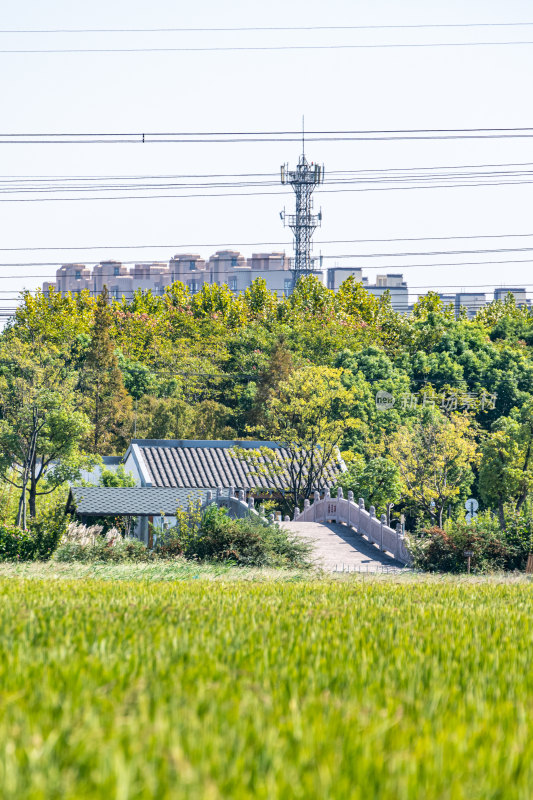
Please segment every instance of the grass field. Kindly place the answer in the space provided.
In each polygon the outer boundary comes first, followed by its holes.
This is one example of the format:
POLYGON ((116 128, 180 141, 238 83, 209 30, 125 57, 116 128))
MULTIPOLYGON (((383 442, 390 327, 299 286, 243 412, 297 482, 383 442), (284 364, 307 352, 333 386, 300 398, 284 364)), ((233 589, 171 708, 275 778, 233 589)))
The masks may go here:
POLYGON ((533 584, 525 579, 441 579, 416 576, 325 579, 292 575, 199 569, 186 577, 141 573, 133 567, 81 567, 3 566, 0 572, 1 659, 0 782, 2 800, 109 798, 124 800, 135 798, 338 798, 511 799, 530 800, 533 790, 533 584))

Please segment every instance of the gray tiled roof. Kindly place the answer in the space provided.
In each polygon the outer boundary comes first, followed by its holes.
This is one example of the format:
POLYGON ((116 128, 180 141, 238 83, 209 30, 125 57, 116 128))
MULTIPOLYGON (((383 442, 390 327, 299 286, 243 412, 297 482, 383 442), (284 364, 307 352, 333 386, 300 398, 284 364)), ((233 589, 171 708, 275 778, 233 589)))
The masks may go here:
POLYGON ((75 507, 77 514, 84 516, 126 515, 137 516, 158 516, 162 514, 169 516, 174 516, 178 506, 187 507, 190 499, 200 498, 204 502, 208 489, 204 488, 186 488, 128 487, 73 487, 71 491, 71 498, 68 502, 75 507))
MULTIPOLYGON (((201 486, 230 487, 243 490, 258 488, 281 490, 289 484, 288 477, 276 473, 270 476, 258 474, 246 460, 233 457, 230 451, 236 445, 249 447, 251 443, 257 448, 267 446, 277 451, 282 459, 286 454, 285 450, 267 442, 246 443, 242 442, 164 442, 136 440, 136 443, 153 486, 193 488, 201 486)), ((333 486, 343 467, 340 462, 332 467, 325 481, 314 489, 320 489, 333 486)))

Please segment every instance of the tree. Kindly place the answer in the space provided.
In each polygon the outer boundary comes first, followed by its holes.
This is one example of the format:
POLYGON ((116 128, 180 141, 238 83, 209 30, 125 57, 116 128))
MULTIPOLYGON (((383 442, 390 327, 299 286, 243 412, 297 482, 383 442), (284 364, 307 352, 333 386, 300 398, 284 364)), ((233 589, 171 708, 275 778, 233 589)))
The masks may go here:
POLYGON ((76 480, 89 460, 80 449, 80 441, 89 429, 89 422, 85 415, 77 409, 74 388, 76 376, 66 370, 64 359, 54 351, 47 350, 42 341, 37 349, 22 341, 8 340, 2 350, 0 362, 0 392, 2 399, 0 410, 0 477, 21 491, 16 521, 17 526, 26 527, 28 493, 30 517, 35 517, 37 496, 55 491, 66 480, 76 480))
POLYGON ((250 415, 251 422, 257 424, 264 423, 266 410, 269 400, 274 397, 280 384, 287 381, 294 369, 294 361, 292 353, 288 348, 284 337, 280 336, 277 340, 272 351, 269 361, 265 368, 260 372, 257 383, 257 389, 250 415))
POLYGON ((124 445, 131 432, 132 405, 130 397, 125 389, 122 375, 111 335, 112 322, 107 287, 105 286, 97 302, 90 346, 87 355, 81 382, 86 401, 86 407, 93 426, 91 441, 91 452, 106 454, 110 452, 118 445, 124 445))
POLYGON ((437 516, 439 526, 442 526, 444 509, 464 492, 468 491, 474 479, 472 468, 478 461, 478 450, 474 435, 474 430, 467 416, 456 414, 449 419, 437 412, 426 408, 419 421, 411 428, 403 425, 389 441, 389 455, 398 466, 403 484, 404 496, 413 502, 420 509, 432 516, 437 516))
POLYGON ((342 370, 325 367, 305 367, 291 374, 287 380, 279 384, 275 395, 270 397, 267 404, 264 424, 254 429, 256 433, 277 443, 282 449, 278 450, 265 447, 255 451, 236 448, 236 454, 252 465, 252 474, 268 476, 282 476, 285 483, 284 489, 287 505, 291 510, 308 498, 330 475, 332 467, 339 457, 339 445, 347 429, 352 423, 350 408, 354 396, 342 383, 342 370))
POLYGON ((103 469, 99 479, 99 486, 106 487, 136 487, 136 480, 131 472, 126 473, 124 465, 120 464, 116 470, 103 469))
POLYGON ((392 507, 401 499, 402 486, 398 466, 389 458, 380 456, 365 462, 363 458, 359 456, 350 463, 347 471, 341 474, 338 480, 338 484, 345 492, 352 491, 356 500, 360 497, 364 499, 367 505, 372 505, 377 509, 378 513, 385 512, 387 519, 387 524, 390 525, 390 516, 392 507))
POLYGON ((515 503, 517 512, 521 509, 533 489, 533 401, 529 400, 519 411, 515 409, 510 417, 502 417, 493 424, 491 432, 482 446, 482 458, 479 477, 479 482, 481 497, 487 505, 496 505, 501 526, 505 530, 506 524, 504 507, 506 503, 515 503))

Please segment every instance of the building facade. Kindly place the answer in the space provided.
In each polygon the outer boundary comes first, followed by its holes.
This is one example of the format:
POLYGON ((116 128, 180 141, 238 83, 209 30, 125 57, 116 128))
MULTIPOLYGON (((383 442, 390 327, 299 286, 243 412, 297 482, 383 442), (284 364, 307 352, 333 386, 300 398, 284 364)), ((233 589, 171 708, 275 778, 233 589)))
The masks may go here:
MULTIPOLYGON (((255 253, 248 259, 236 250, 220 250, 206 260, 197 254, 187 253, 175 255, 168 263, 162 262, 139 263, 130 268, 120 262, 111 260, 99 263, 91 269, 85 265, 76 263, 62 265, 57 271, 55 283, 43 283, 43 291, 47 292, 52 288, 62 293, 78 293, 85 290, 94 295, 98 295, 106 284, 111 298, 118 300, 122 298, 131 299, 137 290, 150 291, 161 296, 167 287, 178 281, 187 286, 192 295, 200 292, 204 285, 226 285, 232 292, 242 293, 258 278, 264 278, 268 290, 274 292, 280 297, 289 295, 292 291, 293 276, 291 259, 283 252, 255 253)), ((388 290, 394 310, 406 312, 408 308, 408 288, 401 274, 377 275, 375 283, 370 283, 360 267, 335 267, 324 269, 317 268, 310 273, 331 290, 337 292, 343 282, 350 277, 359 282, 372 294, 378 297, 388 290)))

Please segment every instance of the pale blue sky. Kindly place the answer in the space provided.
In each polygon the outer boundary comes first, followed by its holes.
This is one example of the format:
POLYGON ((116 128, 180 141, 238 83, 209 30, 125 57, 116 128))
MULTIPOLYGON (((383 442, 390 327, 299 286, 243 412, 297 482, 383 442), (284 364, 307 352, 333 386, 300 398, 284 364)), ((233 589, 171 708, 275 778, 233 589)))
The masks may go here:
MULTIPOLYGON (((302 113, 309 129, 321 130, 532 126, 531 91, 533 45, 518 46, 294 51, 61 54, 0 54, 0 92, 4 133, 253 130, 299 129, 302 113)), ((279 219, 280 208, 293 205, 290 189, 285 196, 74 202, 0 202, 0 248, 118 246, 89 253, 24 251, 0 254, 0 262, 82 261, 90 265, 105 257, 167 260, 180 246, 194 243, 291 242, 279 219), (119 245, 172 244, 172 249, 124 251, 119 245)), ((90 4, 29 0, 22 4, 2 3, 0 28, 105 28, 405 24, 533 21, 533 7, 527 2, 414 2, 292 0, 288 2, 195 2, 96 0, 90 4)), ((533 184, 510 186, 379 192, 316 193, 325 218, 316 240, 533 233, 530 208, 533 184)), ((192 173, 275 173, 283 161, 296 162, 299 146, 262 143, 234 145, 0 145, 0 176, 158 175, 192 173)), ((0 35, 0 49, 100 47, 200 46, 533 40, 533 27, 472 29, 217 33, 0 35)), ((474 141, 316 143, 308 146, 308 158, 324 163, 327 171, 396 168, 533 162, 533 139, 474 141)), ((341 265, 359 264, 370 278, 383 266, 403 273, 412 287, 489 284, 533 284, 530 263, 495 266, 412 268, 413 264, 476 258, 453 258, 433 257, 338 260, 341 265)), ((533 238, 517 240, 371 245, 316 244, 325 255, 533 245, 533 238)), ((0 281, 2 291, 34 288, 55 272, 54 267, 0 267, 0 274, 19 277, 0 281)), ((206 246, 193 249, 206 257, 217 248, 206 246)), ((269 247, 240 247, 246 255, 269 247)))

